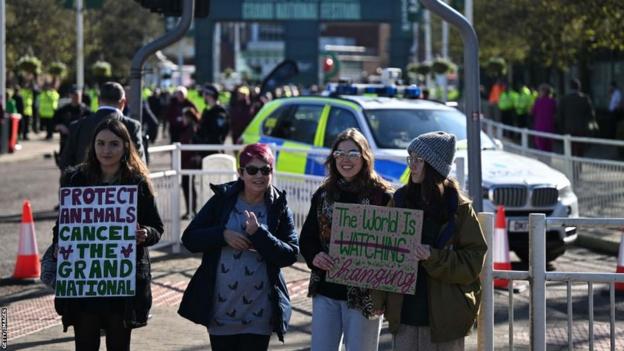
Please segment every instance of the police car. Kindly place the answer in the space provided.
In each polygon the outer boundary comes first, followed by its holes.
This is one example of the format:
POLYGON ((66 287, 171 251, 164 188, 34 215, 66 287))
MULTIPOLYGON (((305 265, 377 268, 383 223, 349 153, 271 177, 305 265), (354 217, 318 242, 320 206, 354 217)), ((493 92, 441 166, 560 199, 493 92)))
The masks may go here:
MULTIPOLYGON (((314 151, 328 151, 339 132, 351 127, 358 128, 367 138, 376 157, 375 168, 380 175, 393 182, 406 182, 409 175, 405 159, 407 155, 406 149, 412 139, 421 134, 432 131, 441 130, 455 134, 458 139, 456 157, 467 157, 466 118, 460 111, 441 103, 423 100, 374 96, 340 95, 336 97, 295 97, 274 100, 266 104, 258 113, 242 135, 242 143, 273 143, 288 148, 306 149, 310 152, 295 152, 279 151, 276 156, 276 171, 312 175, 325 175, 325 156, 314 151)), ((560 172, 539 161, 504 151, 495 141, 482 132, 481 136, 483 189, 482 194, 484 211, 495 212, 498 205, 504 205, 507 216, 510 248, 523 260, 528 260, 528 213, 539 213, 559 217, 578 216, 578 200, 571 187, 570 181, 560 172)), ((547 260, 551 261, 564 253, 566 245, 574 241, 577 237, 575 228, 560 228, 547 231, 547 260)), ((349 89, 345 92, 357 92, 357 89, 349 89)), ((410 96, 406 87, 403 95, 410 96)), ((466 175, 468 162, 464 162, 466 175)))

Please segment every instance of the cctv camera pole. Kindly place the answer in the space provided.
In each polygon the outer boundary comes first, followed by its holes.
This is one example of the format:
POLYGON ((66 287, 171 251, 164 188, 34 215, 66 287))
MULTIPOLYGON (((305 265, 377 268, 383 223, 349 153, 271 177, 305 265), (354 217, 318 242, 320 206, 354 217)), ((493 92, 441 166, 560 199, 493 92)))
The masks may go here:
POLYGON ((482 192, 480 130, 480 118, 481 114, 479 92, 479 48, 478 39, 475 30, 467 19, 448 5, 440 0, 421 0, 421 3, 430 10, 440 16, 444 20, 455 26, 460 32, 464 45, 464 112, 467 118, 468 164, 468 184, 469 194, 473 201, 473 206, 476 212, 482 211, 483 206, 482 201, 482 192))
POLYGON ((142 123, 141 93, 142 89, 142 71, 143 65, 147 58, 158 50, 167 47, 184 36, 191 24, 193 18, 194 8, 194 0, 182 0, 183 5, 181 18, 176 27, 162 36, 149 43, 137 51, 132 60, 130 74, 130 95, 129 100, 131 117, 142 123))

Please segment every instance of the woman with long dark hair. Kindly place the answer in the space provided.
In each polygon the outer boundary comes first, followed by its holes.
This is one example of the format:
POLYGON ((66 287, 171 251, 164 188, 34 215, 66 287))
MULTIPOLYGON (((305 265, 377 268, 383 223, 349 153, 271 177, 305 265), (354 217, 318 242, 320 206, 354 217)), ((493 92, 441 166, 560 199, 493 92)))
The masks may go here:
POLYGON ((311 350, 324 351, 338 350, 342 341, 345 345, 347 351, 355 350, 360 351, 377 350, 381 323, 381 319, 375 313, 369 289, 367 289, 326 282, 326 272, 332 269, 334 262, 328 253, 331 233, 333 206, 335 202, 376 205, 385 206, 391 198, 391 186, 374 171, 374 156, 366 139, 357 129, 351 128, 339 133, 325 162, 328 172, 327 178, 313 196, 310 210, 303 226, 300 238, 301 252, 311 270, 309 294, 313 299, 311 350))
POLYGON ((203 254, 201 263, 187 287, 178 312, 183 317, 207 327, 212 350, 237 351, 267 350, 271 335, 274 331, 282 342, 292 312, 286 284, 280 269, 296 262, 299 249, 292 214, 287 205, 286 194, 272 186, 274 158, 270 148, 264 144, 253 144, 245 147, 239 155, 239 180, 228 183, 212 186, 214 194, 185 230, 182 236, 182 242, 189 251, 203 254))
POLYGON ((470 332, 477 315, 481 288, 479 278, 487 248, 477 217, 468 198, 462 192, 456 180, 449 177, 455 152, 455 135, 440 131, 423 134, 417 137, 409 144, 407 161, 410 171, 409 183, 396 191, 388 206, 422 210, 424 214, 421 242, 414 248, 419 262, 415 294, 399 294, 374 291, 375 309, 384 310, 394 342, 394 350, 424 350, 457 351, 464 349, 464 337, 470 332))
MULTIPOLYGON (((55 298, 55 309, 62 317, 63 325, 65 332, 71 324, 74 328, 76 350, 98 350, 100 345, 100 329, 105 330, 107 350, 130 350, 131 329, 146 325, 152 300, 150 266, 148 247, 158 242, 164 230, 155 202, 153 189, 149 177, 148 170, 138 154, 124 124, 115 118, 110 118, 99 124, 95 131, 85 162, 65 171, 61 181, 61 187, 74 187, 120 185, 138 185, 137 205, 136 256, 136 287, 134 296, 122 297, 55 298)), ((58 243, 58 229, 59 225, 58 220, 53 230, 54 243, 58 243)))

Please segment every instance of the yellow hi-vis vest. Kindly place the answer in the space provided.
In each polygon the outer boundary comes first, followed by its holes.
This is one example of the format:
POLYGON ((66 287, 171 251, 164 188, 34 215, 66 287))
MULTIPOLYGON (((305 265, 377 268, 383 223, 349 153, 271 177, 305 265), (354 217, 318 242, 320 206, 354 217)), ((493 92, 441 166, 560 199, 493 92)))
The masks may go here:
POLYGON ((48 119, 52 118, 56 109, 57 109, 60 96, 56 90, 52 89, 42 91, 38 96, 39 106, 39 112, 40 118, 48 119))
POLYGON ((90 99, 90 104, 89 109, 93 112, 97 111, 99 107, 99 102, 98 100, 99 98, 97 89, 88 89, 86 92, 90 99))
POLYGON ((533 103, 533 97, 529 88, 527 87, 523 87, 518 94, 517 98, 515 102, 515 110, 518 115, 525 115, 529 112, 532 107, 533 103))
POLYGON ((32 116, 33 114, 33 105, 34 101, 33 96, 33 92, 31 89, 25 88, 20 88, 19 90, 19 94, 22 98, 23 102, 23 114, 26 116, 32 116))

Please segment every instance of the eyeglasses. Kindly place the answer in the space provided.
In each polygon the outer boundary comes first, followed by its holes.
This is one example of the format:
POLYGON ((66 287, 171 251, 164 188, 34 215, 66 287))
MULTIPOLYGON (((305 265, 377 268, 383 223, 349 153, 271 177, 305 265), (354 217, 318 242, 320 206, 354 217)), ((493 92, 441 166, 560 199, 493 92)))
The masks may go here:
POLYGON ((244 167, 245 171, 250 175, 255 175, 260 171, 262 175, 267 176, 272 173, 272 169, 269 165, 261 167, 252 166, 248 166, 244 167))
POLYGON ((412 156, 407 156, 406 160, 408 164, 412 164, 411 165, 418 163, 424 162, 424 159, 420 157, 412 156))
POLYGON ((336 159, 340 159, 347 158, 350 160, 355 160, 361 158, 362 154, 358 151, 349 151, 347 152, 339 150, 335 150, 332 155, 336 159))

